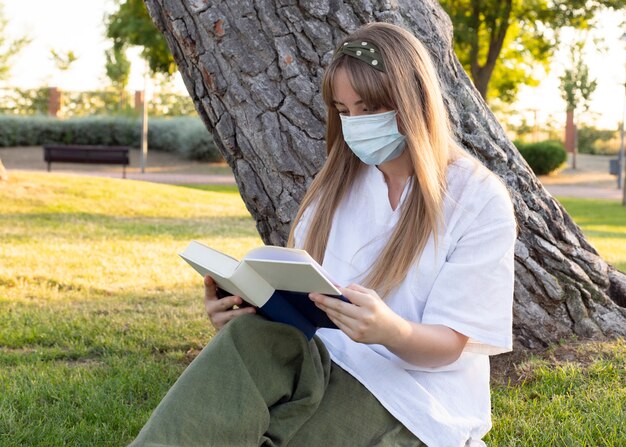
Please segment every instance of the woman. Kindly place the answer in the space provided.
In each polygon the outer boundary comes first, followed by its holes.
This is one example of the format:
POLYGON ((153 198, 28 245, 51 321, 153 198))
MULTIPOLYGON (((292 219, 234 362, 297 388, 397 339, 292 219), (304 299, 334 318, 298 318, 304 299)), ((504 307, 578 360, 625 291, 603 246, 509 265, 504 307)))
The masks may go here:
POLYGON ((217 299, 215 282, 205 277, 206 312, 219 333, 181 377, 157 409, 137 440, 137 445, 283 445, 306 446, 414 445, 445 446, 484 445, 481 439, 490 428, 489 356, 512 349, 513 251, 517 232, 512 203, 503 183, 455 144, 434 67, 424 46, 408 32, 391 24, 375 23, 360 28, 340 44, 324 76, 322 92, 328 108, 327 131, 328 159, 304 197, 290 234, 288 245, 306 249, 341 284, 351 284, 341 290, 350 303, 312 293, 309 298, 325 311, 340 329, 320 329, 310 343, 292 327, 250 316, 254 308, 237 308, 242 298, 234 296, 217 299))

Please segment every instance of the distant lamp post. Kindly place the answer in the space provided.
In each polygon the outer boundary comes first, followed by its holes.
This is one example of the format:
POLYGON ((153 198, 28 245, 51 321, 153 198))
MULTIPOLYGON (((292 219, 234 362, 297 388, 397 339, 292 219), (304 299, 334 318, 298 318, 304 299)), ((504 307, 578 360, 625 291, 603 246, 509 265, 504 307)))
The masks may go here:
MULTIPOLYGON (((618 177, 618 188, 622 186, 623 190, 622 205, 626 206, 626 182, 624 182, 624 165, 625 153, 624 155, 625 147, 624 143, 625 135, 626 107, 626 65, 625 63, 624 77, 625 75, 624 84, 624 94, 622 115, 620 137, 620 143, 619 160, 618 164, 619 168, 618 177)), ((626 32, 621 37, 622 42, 626 44, 626 32)))
POLYGON ((148 147, 148 100, 147 96, 148 76, 148 65, 146 60, 144 74, 143 98, 142 105, 142 122, 141 145, 141 155, 140 159, 141 173, 144 174, 147 163, 148 147))

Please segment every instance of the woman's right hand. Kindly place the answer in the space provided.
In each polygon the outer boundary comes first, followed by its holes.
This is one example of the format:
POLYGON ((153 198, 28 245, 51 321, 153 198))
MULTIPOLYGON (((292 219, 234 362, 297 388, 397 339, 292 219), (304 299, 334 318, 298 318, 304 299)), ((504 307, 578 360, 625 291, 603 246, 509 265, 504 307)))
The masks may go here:
POLYGON ((217 295, 217 285, 213 279, 208 275, 204 276, 205 296, 204 302, 207 315, 211 323, 218 332, 226 323, 240 315, 253 313, 257 312, 253 306, 233 309, 233 306, 243 304, 242 298, 238 296, 228 296, 220 299, 217 295))

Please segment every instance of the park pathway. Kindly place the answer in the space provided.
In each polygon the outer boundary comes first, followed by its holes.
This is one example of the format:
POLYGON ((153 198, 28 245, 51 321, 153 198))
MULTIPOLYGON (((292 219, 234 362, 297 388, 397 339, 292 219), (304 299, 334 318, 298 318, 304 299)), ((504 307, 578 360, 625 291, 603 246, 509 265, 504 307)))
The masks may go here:
MULTIPOLYGON (((174 154, 154 150, 149 152, 147 165, 144 173, 140 172, 139 149, 130 150, 131 165, 127 168, 127 179, 172 184, 215 184, 236 185, 235 180, 228 165, 186 160, 174 154)), ((555 175, 538 177, 543 185, 553 196, 616 200, 621 200, 622 192, 616 186, 616 178, 608 173, 609 159, 615 157, 607 156, 579 154, 577 158, 577 170, 571 168, 572 162, 570 157, 566 168, 555 175)), ((40 146, 30 147, 0 148, 0 158, 9 172, 13 170, 28 171, 44 171, 48 168, 43 160, 43 152, 40 146)), ((62 172, 74 174, 118 178, 122 177, 122 168, 103 165, 90 165, 59 163, 52 163, 52 172, 62 172)))

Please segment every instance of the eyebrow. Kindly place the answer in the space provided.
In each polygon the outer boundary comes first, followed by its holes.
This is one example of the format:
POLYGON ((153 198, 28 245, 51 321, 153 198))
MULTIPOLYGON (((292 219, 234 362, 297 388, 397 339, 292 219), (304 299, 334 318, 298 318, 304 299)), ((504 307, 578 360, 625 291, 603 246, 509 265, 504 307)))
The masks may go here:
MULTIPOLYGON (((336 105, 340 105, 345 106, 344 104, 336 100, 333 100, 333 104, 336 105)), ((355 105, 359 105, 364 103, 363 99, 358 101, 353 104, 355 105)))

